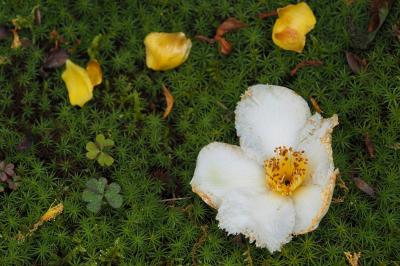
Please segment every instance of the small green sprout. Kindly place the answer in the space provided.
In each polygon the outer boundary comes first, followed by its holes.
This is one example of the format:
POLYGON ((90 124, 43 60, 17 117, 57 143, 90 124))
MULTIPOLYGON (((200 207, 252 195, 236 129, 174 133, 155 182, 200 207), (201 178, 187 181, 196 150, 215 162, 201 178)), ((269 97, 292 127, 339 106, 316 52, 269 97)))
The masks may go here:
POLYGON ((2 160, 0 163, 0 192, 3 192, 7 186, 10 190, 15 190, 19 185, 20 181, 20 177, 16 175, 16 174, 14 170, 14 164, 10 163, 6 163, 2 160))
POLYGON ((114 141, 110 139, 106 139, 104 135, 100 134, 96 136, 95 142, 88 142, 86 145, 86 150, 88 151, 86 154, 87 158, 92 160, 96 159, 101 166, 110 166, 113 164, 114 160, 109 154, 104 151, 105 148, 110 148, 114 146, 114 141))
POLYGON ((114 208, 120 208, 122 204, 123 200, 120 194, 121 188, 118 184, 114 182, 107 185, 107 179, 105 178, 95 179, 93 178, 88 180, 86 184, 86 188, 83 192, 82 197, 83 201, 87 202, 87 209, 92 212, 96 213, 100 211, 102 205, 107 204, 114 208))

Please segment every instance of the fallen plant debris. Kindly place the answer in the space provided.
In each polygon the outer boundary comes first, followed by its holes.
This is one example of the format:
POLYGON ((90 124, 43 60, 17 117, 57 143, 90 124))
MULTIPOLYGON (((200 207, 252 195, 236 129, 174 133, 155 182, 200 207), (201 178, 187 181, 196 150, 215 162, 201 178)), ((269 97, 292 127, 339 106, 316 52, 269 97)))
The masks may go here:
POLYGON ((241 255, 245 256, 244 262, 246 262, 248 266, 252 266, 254 265, 253 260, 251 253, 250 247, 247 243, 247 248, 245 252, 241 255))
POLYGON ((20 177, 16 175, 14 168, 15 168, 14 164, 10 163, 6 163, 5 161, 1 161, 0 164, 0 192, 3 192, 7 186, 10 190, 16 190, 19 185, 20 181, 20 177))
POLYGON ((34 15, 34 21, 35 25, 41 25, 42 20, 41 9, 40 11, 40 6, 36 6, 33 10, 35 11, 33 11, 34 15))
POLYGON ((220 24, 221 25, 217 28, 215 36, 213 38, 209 38, 205 36, 201 35, 196 35, 195 38, 201 41, 211 44, 218 42, 219 48, 219 52, 224 55, 229 55, 232 51, 232 47, 231 43, 227 41, 224 37, 225 34, 229 32, 247 27, 248 26, 244 23, 233 17, 230 17, 220 24))
POLYGON ((373 198, 377 197, 376 196, 374 189, 369 185, 362 179, 358 177, 352 177, 353 180, 357 188, 359 189, 368 195, 373 198))
POLYGON ((340 174, 338 175, 337 176, 336 183, 343 192, 344 190, 344 195, 333 199, 331 200, 335 203, 340 203, 344 202, 344 200, 349 192, 349 190, 346 184, 343 179, 342 179, 340 174))
POLYGON ((171 93, 169 89, 164 85, 163 86, 163 93, 165 97, 166 101, 166 108, 163 114, 163 118, 169 117, 167 116, 171 113, 174 103, 174 98, 171 93))
POLYGON ((30 227, 29 231, 25 234, 24 234, 20 231, 18 232, 17 239, 19 241, 23 241, 28 237, 32 236, 33 233, 38 230, 38 228, 44 224, 45 222, 49 222, 50 221, 55 220, 55 218, 63 212, 64 208, 64 206, 62 202, 54 206, 50 206, 50 207, 40 218, 36 223, 31 226, 30 227))
MULTIPOLYGON (((400 41, 400 22, 397 22, 397 23, 393 25, 393 33, 394 35, 397 39, 398 40, 400 41)), ((1 33, 0 35, 1 36, 1 33)), ((1 37, 0 38, 1 40, 1 37)))
POLYGON ((345 255, 348 262, 350 266, 359 266, 359 260, 361 256, 362 253, 360 252, 354 252, 352 253, 348 251, 343 253, 345 254, 345 255))
POLYGON ((366 59, 361 59, 360 57, 353 53, 347 51, 345 52, 346 56, 346 59, 349 66, 353 73, 356 74, 360 73, 362 70, 366 69, 367 65, 367 63, 366 59))
POLYGON ((12 49, 16 49, 22 46, 22 45, 18 32, 16 28, 12 29, 11 30, 11 31, 13 35, 13 39, 11 47, 12 49))
POLYGON ((363 30, 355 26, 352 20, 350 20, 349 30, 351 39, 351 43, 352 47, 365 50, 375 38, 378 32, 382 26, 386 19, 393 3, 393 0, 370 0, 370 7, 369 14, 370 18, 368 24, 367 30, 363 30))
POLYGON ((199 238, 198 238, 191 251, 192 265, 198 265, 198 262, 196 258, 196 254, 198 249, 206 242, 208 234, 208 225, 203 225, 199 228, 201 228, 201 234, 199 238))
POLYGON ((17 144, 16 149, 18 151, 23 151, 28 149, 32 147, 33 143, 33 141, 31 137, 25 136, 24 137, 21 142, 17 144))
POLYGON ((319 105, 317 101, 314 97, 310 96, 309 98, 315 111, 321 114, 323 113, 323 112, 319 105))
POLYGON ((391 149, 397 150, 400 150, 400 143, 395 143, 389 146, 391 149))
POLYGON ((259 19, 263 19, 262 20, 266 19, 270 17, 277 16, 278 14, 278 13, 275 9, 275 11, 264 12, 260 13, 257 15, 259 19))
POLYGON ((318 67, 323 65, 323 62, 319 60, 304 60, 306 61, 302 61, 295 66, 290 72, 290 76, 292 77, 296 75, 299 69, 301 69, 308 66, 318 67))
POLYGON ((364 137, 365 143, 368 153, 371 158, 375 158, 375 147, 368 133, 366 133, 364 137))
POLYGON ((63 49, 61 48, 56 48, 51 50, 50 50, 43 64, 43 68, 48 70, 60 67, 64 65, 69 57, 68 53, 63 49))

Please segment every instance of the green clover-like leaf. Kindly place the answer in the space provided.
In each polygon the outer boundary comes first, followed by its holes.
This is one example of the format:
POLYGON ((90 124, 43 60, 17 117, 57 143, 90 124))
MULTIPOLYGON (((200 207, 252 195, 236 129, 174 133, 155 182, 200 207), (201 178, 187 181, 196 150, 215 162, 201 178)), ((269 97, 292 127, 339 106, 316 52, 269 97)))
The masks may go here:
POLYGON ((86 205, 88 210, 94 213, 96 213, 100 211, 102 203, 102 201, 92 201, 94 202, 90 202, 86 205))
POLYGON ((110 183, 107 187, 106 191, 109 193, 111 193, 118 194, 121 190, 121 189, 120 185, 114 182, 112 183, 110 183))
POLYGON ((103 198, 103 195, 92 191, 88 189, 85 189, 82 194, 82 200, 89 203, 92 202, 100 201, 101 202, 103 198))
POLYGON ((96 142, 98 146, 99 146, 101 150, 105 147, 110 147, 114 146, 114 141, 110 139, 106 139, 104 135, 102 134, 100 134, 96 136, 96 142))
POLYGON ((123 200, 122 196, 120 194, 108 191, 105 193, 105 197, 110 206, 114 208, 120 208, 122 206, 123 200))
POLYGON ((113 164, 114 160, 111 156, 106 153, 102 152, 101 152, 98 157, 97 160, 101 166, 111 166, 113 164))
POLYGON ((105 178, 101 178, 98 180, 92 178, 87 181, 86 186, 89 190, 95 193, 102 195, 104 194, 105 186, 106 188, 107 181, 105 178))
POLYGON ((86 154, 87 158, 92 160, 97 158, 97 157, 101 151, 100 150, 98 146, 93 142, 88 142, 86 145, 86 149, 88 152, 86 154))

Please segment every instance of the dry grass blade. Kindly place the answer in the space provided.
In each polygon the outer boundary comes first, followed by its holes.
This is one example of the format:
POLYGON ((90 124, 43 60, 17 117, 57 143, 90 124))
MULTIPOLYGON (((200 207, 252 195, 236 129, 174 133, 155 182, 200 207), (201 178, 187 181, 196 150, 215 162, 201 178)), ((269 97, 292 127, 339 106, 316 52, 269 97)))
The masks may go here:
POLYGON ((361 252, 357 252, 356 254, 356 252, 352 253, 348 251, 349 252, 344 252, 345 255, 348 262, 350 266, 359 266, 359 259, 361 256, 361 252))
POLYGON ((216 40, 214 38, 210 38, 203 35, 196 35, 194 38, 201 41, 211 44, 215 43, 216 40))
POLYGON ((346 58, 347 62, 353 73, 358 74, 361 70, 365 69, 367 65, 367 61, 364 59, 362 59, 356 55, 350 52, 346 51, 346 58))
POLYGON ((314 97, 311 96, 309 97, 313 107, 315 111, 319 113, 323 113, 323 112, 319 105, 317 101, 314 97))
POLYGON ((374 198, 376 197, 374 189, 369 185, 362 179, 358 177, 353 177, 353 180, 358 189, 359 189, 371 197, 374 198))
POLYGON ((375 148, 373 143, 371 139, 370 138, 368 133, 366 133, 365 136, 365 144, 370 157, 373 158, 375 158, 375 148))
POLYGON ((299 63, 291 70, 290 75, 292 77, 296 75, 298 70, 305 67, 310 66, 318 67, 323 65, 323 62, 319 60, 306 60, 308 61, 303 61, 299 63))
POLYGON ((169 115, 172 110, 174 103, 174 99, 171 93, 168 88, 164 85, 163 86, 163 93, 165 97, 167 105, 163 115, 163 118, 165 118, 169 115))

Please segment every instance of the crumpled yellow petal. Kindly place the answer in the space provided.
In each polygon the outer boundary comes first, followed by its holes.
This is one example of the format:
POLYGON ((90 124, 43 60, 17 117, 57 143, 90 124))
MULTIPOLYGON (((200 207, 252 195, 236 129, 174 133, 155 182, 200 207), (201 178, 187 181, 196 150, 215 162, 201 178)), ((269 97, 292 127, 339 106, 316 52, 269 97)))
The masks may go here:
POLYGON ((94 86, 89 76, 88 71, 78 65, 74 64, 71 60, 66 60, 66 70, 62 73, 62 78, 66 84, 69 95, 69 98, 71 105, 77 105, 83 107, 85 103, 92 99, 93 95, 93 88, 94 86))
POLYGON ((293 5, 289 5, 283 8, 280 8, 277 10, 279 18, 277 19, 273 28, 272 38, 274 43, 282 49, 294 51, 298 52, 302 52, 305 46, 306 34, 311 31, 314 27, 316 23, 316 19, 313 12, 307 4, 303 2, 293 5))
POLYGON ((183 32, 175 33, 153 32, 147 35, 144 42, 146 49, 146 63, 147 67, 157 71, 161 70, 162 71, 172 69, 177 67, 186 61, 189 55, 192 44, 191 40, 185 36, 183 32))
POLYGON ((87 65, 86 69, 93 86, 96 86, 102 83, 102 71, 100 65, 96 59, 91 59, 87 65))

